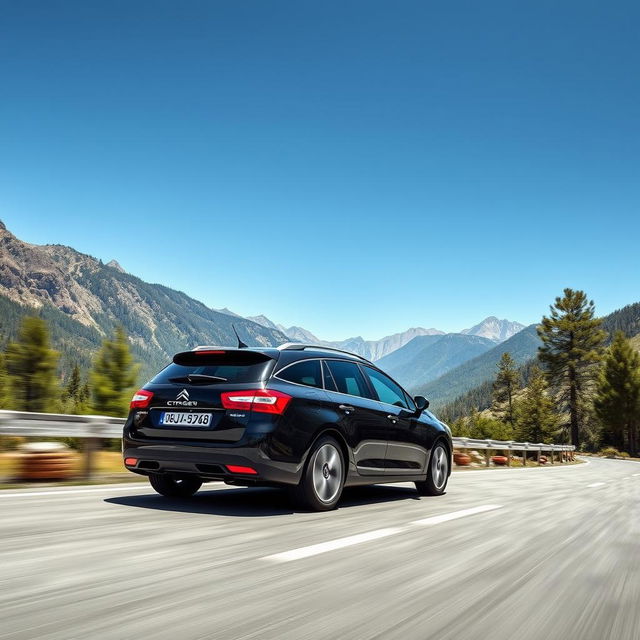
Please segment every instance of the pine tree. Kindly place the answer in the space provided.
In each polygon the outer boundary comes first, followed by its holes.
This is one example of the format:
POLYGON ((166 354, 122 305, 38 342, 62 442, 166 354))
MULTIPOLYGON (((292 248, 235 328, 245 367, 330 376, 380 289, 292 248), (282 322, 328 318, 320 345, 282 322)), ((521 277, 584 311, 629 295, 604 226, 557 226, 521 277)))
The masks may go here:
POLYGON ((638 435, 640 419, 640 356, 632 347, 622 331, 617 331, 601 368, 594 405, 596 415, 603 427, 603 440, 635 456, 639 449, 638 435))
POLYGON ((535 443, 552 441, 557 427, 558 421, 553 400, 549 395, 547 382, 543 372, 538 366, 534 366, 530 372, 529 383, 522 395, 518 400, 515 407, 516 433, 519 440, 535 443))
POLYGON ((136 381, 139 367, 133 360, 124 330, 120 327, 116 331, 113 340, 105 340, 95 359, 90 376, 92 396, 92 410, 97 414, 107 415, 117 417, 124 417, 127 413, 130 400, 135 390, 136 381))
POLYGON ((68 381, 64 389, 63 398, 64 411, 69 413, 76 414, 84 413, 88 396, 82 382, 81 374, 79 365, 75 363, 68 381))
POLYGON ((595 374, 594 364, 600 361, 606 334, 601 328, 601 320, 595 317, 595 309, 593 301, 588 301, 585 293, 566 288, 562 298, 558 297, 550 308, 550 317, 543 317, 538 329, 538 334, 543 343, 539 350, 539 358, 545 366, 551 384, 558 390, 560 399, 566 406, 569 411, 571 439, 572 444, 579 448, 581 439, 580 435, 580 413, 595 374))
POLYGON ((16 410, 42 412, 54 410, 59 394, 59 388, 56 372, 59 354, 50 348, 49 333, 45 321, 38 317, 24 317, 17 341, 8 345, 6 355, 6 364, 10 379, 11 393, 11 404, 16 410))
POLYGON ((65 387, 64 394, 64 400, 70 400, 75 401, 77 398, 80 390, 81 382, 80 371, 79 367, 77 363, 75 363, 68 381, 65 387))
POLYGON ((520 377, 514 361, 509 352, 502 353, 501 359, 497 366, 498 370, 497 376, 493 386, 493 402, 492 406, 493 412, 501 418, 509 427, 513 427, 514 423, 514 411, 513 400, 515 392, 518 389, 520 377))

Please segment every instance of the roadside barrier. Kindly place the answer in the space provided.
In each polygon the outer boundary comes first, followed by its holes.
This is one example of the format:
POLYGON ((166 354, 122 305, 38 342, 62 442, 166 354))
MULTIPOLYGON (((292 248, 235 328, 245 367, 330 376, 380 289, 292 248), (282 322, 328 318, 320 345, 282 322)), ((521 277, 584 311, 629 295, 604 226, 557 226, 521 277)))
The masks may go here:
MULTIPOLYGON (((84 452, 83 477, 89 478, 93 471, 93 455, 100 439, 121 438, 125 419, 103 416, 38 413, 0 410, 0 435, 9 435, 27 437, 69 437, 84 439, 84 452)), ((560 463, 567 459, 573 459, 575 449, 574 445, 566 445, 490 440, 453 437, 454 449, 484 450, 486 467, 491 465, 491 451, 506 451, 506 466, 511 466, 512 452, 521 452, 525 463, 529 452, 536 457, 538 464, 542 464, 542 453, 550 453, 550 463, 554 465, 554 453, 560 463)))
POLYGON ((574 459, 576 446, 568 445, 491 440, 487 439, 476 439, 460 437, 453 437, 453 449, 484 450, 486 466, 490 466, 491 460, 490 451, 504 451, 506 455, 506 466, 511 466, 512 458, 512 451, 521 452, 524 466, 526 464, 528 453, 535 455, 538 465, 545 464, 546 458, 542 453, 549 453, 551 465, 555 463, 555 458, 560 463, 574 459))

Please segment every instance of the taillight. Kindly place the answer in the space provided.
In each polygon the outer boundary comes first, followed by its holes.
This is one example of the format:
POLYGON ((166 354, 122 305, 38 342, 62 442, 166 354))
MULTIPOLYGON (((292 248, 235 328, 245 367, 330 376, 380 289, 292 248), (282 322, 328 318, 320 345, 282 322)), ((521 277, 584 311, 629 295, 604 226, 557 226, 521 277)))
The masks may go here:
POLYGON ((279 415, 283 413, 291 399, 290 395, 274 390, 249 390, 245 391, 231 391, 221 393, 221 401, 224 409, 248 410, 259 412, 279 415))
POLYGON ((228 471, 232 473, 242 474, 249 475, 257 475, 257 471, 251 467, 234 465, 225 465, 228 471))
POLYGON ((130 405, 130 409, 143 409, 148 407, 153 397, 153 392, 142 389, 137 391, 132 398, 130 405))

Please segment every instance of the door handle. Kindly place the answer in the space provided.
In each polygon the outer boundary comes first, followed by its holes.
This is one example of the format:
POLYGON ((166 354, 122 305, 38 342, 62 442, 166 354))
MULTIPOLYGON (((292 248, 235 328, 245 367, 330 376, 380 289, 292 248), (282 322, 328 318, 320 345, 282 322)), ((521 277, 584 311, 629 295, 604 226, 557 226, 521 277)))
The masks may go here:
POLYGON ((354 406, 341 404, 340 406, 339 404, 339 409, 343 411, 348 414, 355 411, 355 408, 353 407, 354 406))
POLYGON ((394 424, 398 422, 398 418, 396 415, 390 414, 388 416, 387 414, 387 419, 389 419, 394 424))

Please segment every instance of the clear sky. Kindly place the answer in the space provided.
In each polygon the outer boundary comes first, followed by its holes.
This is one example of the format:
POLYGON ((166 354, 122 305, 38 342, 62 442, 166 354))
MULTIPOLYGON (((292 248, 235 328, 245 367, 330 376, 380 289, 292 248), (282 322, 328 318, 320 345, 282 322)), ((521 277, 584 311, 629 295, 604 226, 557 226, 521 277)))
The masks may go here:
POLYGON ((378 337, 416 325, 457 331, 489 315, 535 323, 565 286, 586 289, 602 314, 640 299, 640 172, 639 3, 610 1, 306 1, 24 1, 0 2, 0 217, 17 236, 33 243, 64 243, 107 261, 114 258, 135 275, 180 289, 214 307, 226 306, 244 315, 263 313, 280 323, 303 325, 323 338, 378 337))

